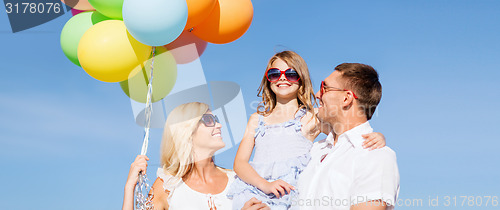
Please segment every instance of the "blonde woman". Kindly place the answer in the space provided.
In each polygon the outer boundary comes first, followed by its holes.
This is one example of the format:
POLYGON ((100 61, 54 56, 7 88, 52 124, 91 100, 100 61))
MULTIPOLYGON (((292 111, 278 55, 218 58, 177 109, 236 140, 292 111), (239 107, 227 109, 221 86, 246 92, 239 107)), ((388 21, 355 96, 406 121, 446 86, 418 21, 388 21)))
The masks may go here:
MULTIPOLYGON (((182 209, 204 209, 217 210, 231 209, 232 203, 226 196, 228 188, 234 180, 235 172, 215 166, 213 159, 214 153, 225 146, 221 136, 221 125, 218 120, 217 116, 213 115, 206 104, 195 102, 181 105, 174 109, 168 117, 164 129, 161 150, 161 163, 163 167, 158 169, 157 178, 152 187, 154 209, 158 210, 169 209, 173 210, 182 209)), ((140 172, 146 173, 148 157, 139 155, 132 164, 125 187, 123 209, 132 210, 134 197, 133 193, 140 172)), ((269 209, 269 207, 254 198, 245 203, 244 209, 269 209)))
MULTIPOLYGON (((262 101, 258 111, 250 116, 247 128, 236 155, 233 167, 238 176, 228 192, 228 197, 233 199, 233 209, 239 209, 244 208, 244 202, 253 197, 267 204, 273 209, 286 209, 290 208, 292 200, 298 196, 295 190, 298 177, 310 160, 309 151, 314 140, 320 134, 319 123, 313 113, 313 104, 314 94, 307 66, 303 58, 293 51, 284 51, 276 54, 270 59, 258 91, 262 97, 262 101), (255 148, 253 160, 250 164, 249 160, 255 148)), ((382 134, 372 133, 364 137, 371 143, 365 142, 369 146, 376 148, 385 146, 385 140, 382 134)))

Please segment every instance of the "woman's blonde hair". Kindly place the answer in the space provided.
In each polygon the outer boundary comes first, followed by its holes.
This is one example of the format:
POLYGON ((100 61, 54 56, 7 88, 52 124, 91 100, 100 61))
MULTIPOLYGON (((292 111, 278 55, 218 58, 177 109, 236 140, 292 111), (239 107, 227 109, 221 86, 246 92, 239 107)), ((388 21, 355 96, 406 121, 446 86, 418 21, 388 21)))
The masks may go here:
POLYGON ((206 104, 198 102, 193 102, 180 105, 171 111, 166 121, 161 145, 160 160, 162 166, 165 173, 177 178, 172 180, 164 180, 164 182, 171 181, 175 182, 178 181, 188 174, 193 170, 195 162, 192 137, 199 125, 199 122, 203 114, 209 111, 209 106, 206 104))
MULTIPOLYGON (((312 85, 309 74, 308 68, 306 63, 302 57, 296 53, 292 51, 283 51, 275 54, 269 61, 266 70, 267 71, 278 58, 282 60, 291 68, 298 72, 299 76, 300 76, 298 94, 297 92, 297 97, 299 105, 299 109, 304 107, 308 110, 313 110, 313 103, 315 103, 314 97, 314 93, 312 85)), ((262 97, 262 100, 257 109, 258 114, 261 114, 267 116, 272 112, 276 105, 276 96, 274 92, 270 89, 270 83, 267 79, 265 73, 258 89, 258 97, 262 97)))

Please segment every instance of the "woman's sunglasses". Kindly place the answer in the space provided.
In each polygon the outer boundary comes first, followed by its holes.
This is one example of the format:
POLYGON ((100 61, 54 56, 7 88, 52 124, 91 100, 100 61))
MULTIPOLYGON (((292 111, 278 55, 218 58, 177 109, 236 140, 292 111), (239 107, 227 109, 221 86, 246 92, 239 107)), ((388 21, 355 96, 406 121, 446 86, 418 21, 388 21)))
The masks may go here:
POLYGON ((266 76, 269 82, 275 82, 279 80, 284 73, 286 79, 290 82, 295 82, 299 81, 300 77, 297 71, 293 70, 294 69, 289 68, 283 71, 277 68, 271 68, 266 71, 266 76))
POLYGON ((218 117, 216 115, 210 114, 203 114, 200 120, 206 127, 213 127, 217 124, 215 123, 220 123, 218 117))

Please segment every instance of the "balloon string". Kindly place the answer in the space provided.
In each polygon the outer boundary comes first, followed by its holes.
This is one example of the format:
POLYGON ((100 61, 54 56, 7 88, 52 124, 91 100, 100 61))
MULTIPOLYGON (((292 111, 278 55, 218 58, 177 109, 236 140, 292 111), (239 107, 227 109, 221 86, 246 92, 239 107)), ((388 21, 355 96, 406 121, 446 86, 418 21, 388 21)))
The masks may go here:
MULTIPOLYGON (((152 91, 153 71, 154 67, 155 47, 152 47, 152 54, 149 79, 148 82, 148 89, 146 106, 145 113, 145 131, 143 143, 141 151, 141 155, 146 155, 147 151, 149 138, 150 134, 150 125, 152 109, 152 91)), ((142 210, 153 210, 154 208, 152 201, 153 197, 154 197, 153 192, 148 196, 144 195, 144 192, 148 192, 150 188, 146 174, 141 172, 139 176, 139 179, 135 189, 135 193, 136 201, 135 209, 142 210)))
POLYGON ((152 111, 152 100, 151 102, 152 94, 152 90, 153 72, 154 66, 153 68, 154 63, 155 53, 155 47, 152 47, 152 53, 151 64, 150 68, 151 68, 149 77, 148 88, 147 99, 146 103, 145 116, 145 122, 146 120, 145 127, 145 132, 142 149, 141 150, 141 155, 146 155, 147 151, 149 138, 150 134, 150 119, 152 111))
POLYGON ((137 184, 135 190, 136 203, 135 208, 137 210, 154 210, 154 206, 152 201, 154 197, 154 193, 152 188, 149 187, 147 176, 144 174, 140 174, 138 183, 137 184), (143 191, 147 193, 151 188, 151 193, 148 195, 144 195, 143 191))

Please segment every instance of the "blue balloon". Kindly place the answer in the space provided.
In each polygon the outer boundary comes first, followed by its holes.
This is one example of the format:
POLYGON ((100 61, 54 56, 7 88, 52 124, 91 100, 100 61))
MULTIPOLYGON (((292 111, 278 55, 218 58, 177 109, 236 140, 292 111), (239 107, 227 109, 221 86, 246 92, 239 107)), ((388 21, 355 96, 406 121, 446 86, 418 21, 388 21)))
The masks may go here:
POLYGON ((130 34, 141 43, 151 46, 162 46, 168 44, 176 39, 182 32, 186 24, 188 16, 188 10, 186 0, 125 0, 123 6, 122 14, 125 25, 130 34))

